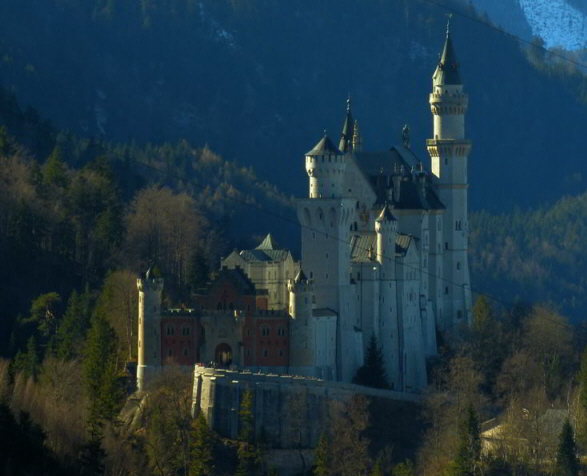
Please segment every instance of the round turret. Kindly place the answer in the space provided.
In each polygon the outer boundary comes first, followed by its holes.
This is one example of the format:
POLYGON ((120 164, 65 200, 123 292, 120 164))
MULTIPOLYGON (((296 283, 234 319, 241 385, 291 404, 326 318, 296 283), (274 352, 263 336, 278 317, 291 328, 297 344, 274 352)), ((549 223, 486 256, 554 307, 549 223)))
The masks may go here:
POLYGON ((323 138, 319 141, 313 149, 306 154, 306 168, 310 181, 309 198, 337 198, 342 196, 344 174, 346 166, 344 154, 336 147, 325 133, 323 138))
POLYGON ((375 222, 375 230, 377 234, 377 261, 382 265, 392 262, 395 257, 395 244, 397 229, 397 220, 392 214, 388 205, 386 203, 375 222))

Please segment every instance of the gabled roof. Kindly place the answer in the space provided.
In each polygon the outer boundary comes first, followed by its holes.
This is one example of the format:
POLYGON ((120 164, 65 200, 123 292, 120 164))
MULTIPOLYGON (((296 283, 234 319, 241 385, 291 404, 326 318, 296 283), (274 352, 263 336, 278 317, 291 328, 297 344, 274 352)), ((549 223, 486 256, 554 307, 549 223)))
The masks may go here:
POLYGON ((307 156, 334 155, 342 155, 342 153, 332 142, 328 136, 324 134, 323 138, 319 141, 313 149, 305 154, 307 156))
POLYGON ((257 293, 256 289, 253 283, 240 267, 229 269, 225 267, 220 270, 220 271, 214 280, 209 285, 209 290, 219 285, 222 281, 227 279, 233 283, 242 293, 244 295, 256 295, 257 293))
POLYGON ((436 85, 461 85, 462 83, 459 70, 459 65, 457 61, 452 39, 449 31, 448 30, 442 54, 433 77, 434 83, 436 85))

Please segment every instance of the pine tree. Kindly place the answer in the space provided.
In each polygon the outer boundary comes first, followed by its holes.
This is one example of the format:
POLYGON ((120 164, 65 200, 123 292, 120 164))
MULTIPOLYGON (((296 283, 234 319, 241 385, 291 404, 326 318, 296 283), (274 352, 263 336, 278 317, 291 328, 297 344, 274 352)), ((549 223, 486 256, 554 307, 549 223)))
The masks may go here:
POLYGON ((315 450, 315 455, 314 476, 331 476, 331 449, 330 442, 328 436, 326 432, 322 432, 317 446, 315 450))
POLYGON ((451 476, 475 476, 479 474, 481 454, 481 448, 480 427, 477 415, 472 405, 469 405, 466 416, 461 425, 459 433, 460 438, 457 456, 453 463, 450 473, 451 476))
POLYGON ((57 357, 68 360, 74 358, 78 355, 89 326, 89 308, 88 310, 89 293, 86 292, 80 296, 75 289, 70 296, 65 314, 52 341, 52 346, 53 352, 57 357))
POLYGON ((563 428, 560 435, 560 439, 556 457, 555 476, 577 476, 579 473, 579 460, 577 456, 577 450, 572 426, 568 418, 564 422, 563 428))
POLYGON ((69 181, 69 178, 67 174, 67 169, 62 160, 62 156, 61 149, 56 145, 43 168, 43 174, 44 182, 49 185, 54 185, 60 187, 66 187, 69 181))
POLYGON ((190 444, 190 453, 191 461, 189 473, 190 476, 209 476, 214 474, 214 450, 216 439, 214 432, 209 428, 201 410, 197 417, 193 420, 192 427, 192 438, 190 444))
POLYGON ((248 476, 255 473, 259 464, 259 453, 255 444, 254 425, 253 400, 254 399, 253 392, 247 388, 244 393, 240 408, 239 415, 240 429, 238 437, 239 441, 238 454, 238 459, 237 476, 248 476))
POLYGON ((106 320, 97 313, 92 319, 92 326, 89 331, 84 353, 84 378, 87 391, 90 398, 90 412, 99 420, 104 419, 109 420, 114 417, 118 409, 122 396, 122 390, 118 384, 116 373, 116 354, 117 346, 115 333, 106 320))
POLYGON ((30 377, 36 380, 38 376, 40 371, 41 363, 38 352, 37 346, 37 342, 34 335, 28 339, 26 352, 23 359, 22 363, 24 372, 30 377))
POLYGON ((364 365, 358 370, 353 382, 355 384, 367 386, 375 388, 386 389, 390 388, 387 377, 383 360, 383 354, 381 349, 374 334, 372 334, 367 349, 364 365))

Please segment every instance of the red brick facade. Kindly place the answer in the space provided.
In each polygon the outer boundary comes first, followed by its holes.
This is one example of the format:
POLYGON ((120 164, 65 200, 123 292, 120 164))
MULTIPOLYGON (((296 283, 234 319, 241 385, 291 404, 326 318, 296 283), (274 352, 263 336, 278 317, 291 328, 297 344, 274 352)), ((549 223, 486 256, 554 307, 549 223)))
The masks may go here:
POLYGON ((162 314, 161 325, 161 354, 164 365, 173 363, 191 366, 199 362, 207 363, 218 358, 213 353, 214 349, 208 348, 205 355, 200 354, 206 343, 215 348, 230 344, 222 342, 217 333, 226 332, 226 322, 239 331, 237 348, 230 347, 233 355, 232 362, 245 367, 287 367, 289 362, 289 315, 284 311, 267 311, 267 295, 259 293, 240 269, 234 270, 222 270, 203 295, 195 295, 195 309, 185 310, 168 310, 162 314), (217 320, 221 329, 206 329, 206 325, 212 328, 217 320), (207 333, 216 335, 216 341, 206 337, 207 333), (244 318, 244 325, 239 323, 237 316, 244 318), (203 324, 205 315, 208 324, 203 324), (243 362, 240 362, 241 353, 243 362))

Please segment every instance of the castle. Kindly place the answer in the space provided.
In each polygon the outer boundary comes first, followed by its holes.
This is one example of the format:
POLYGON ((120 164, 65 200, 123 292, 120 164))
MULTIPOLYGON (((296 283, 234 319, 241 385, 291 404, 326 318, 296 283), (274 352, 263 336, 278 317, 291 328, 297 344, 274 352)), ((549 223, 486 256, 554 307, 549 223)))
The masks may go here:
POLYGON ((212 362, 216 365, 350 382, 363 362, 368 343, 373 334, 381 347, 388 379, 394 391, 418 392, 427 385, 426 359, 437 354, 436 331, 451 334, 469 322, 472 304, 467 254, 468 238, 467 203, 467 162, 472 143, 465 138, 465 117, 468 105, 449 29, 433 79, 433 87, 429 100, 434 121, 433 136, 426 144, 431 160, 430 173, 410 149, 408 128, 404 128, 403 144, 381 152, 363 152, 362 138, 349 101, 338 148, 326 134, 305 156, 305 166, 309 179, 309 196, 298 200, 297 212, 302 231, 302 255, 300 263, 278 246, 270 235, 254 250, 235 251, 222 261, 222 268, 205 293, 194 297, 194 309, 161 309, 162 280, 149 271, 139 282, 139 356, 137 380, 139 390, 168 361, 186 365, 212 362))

